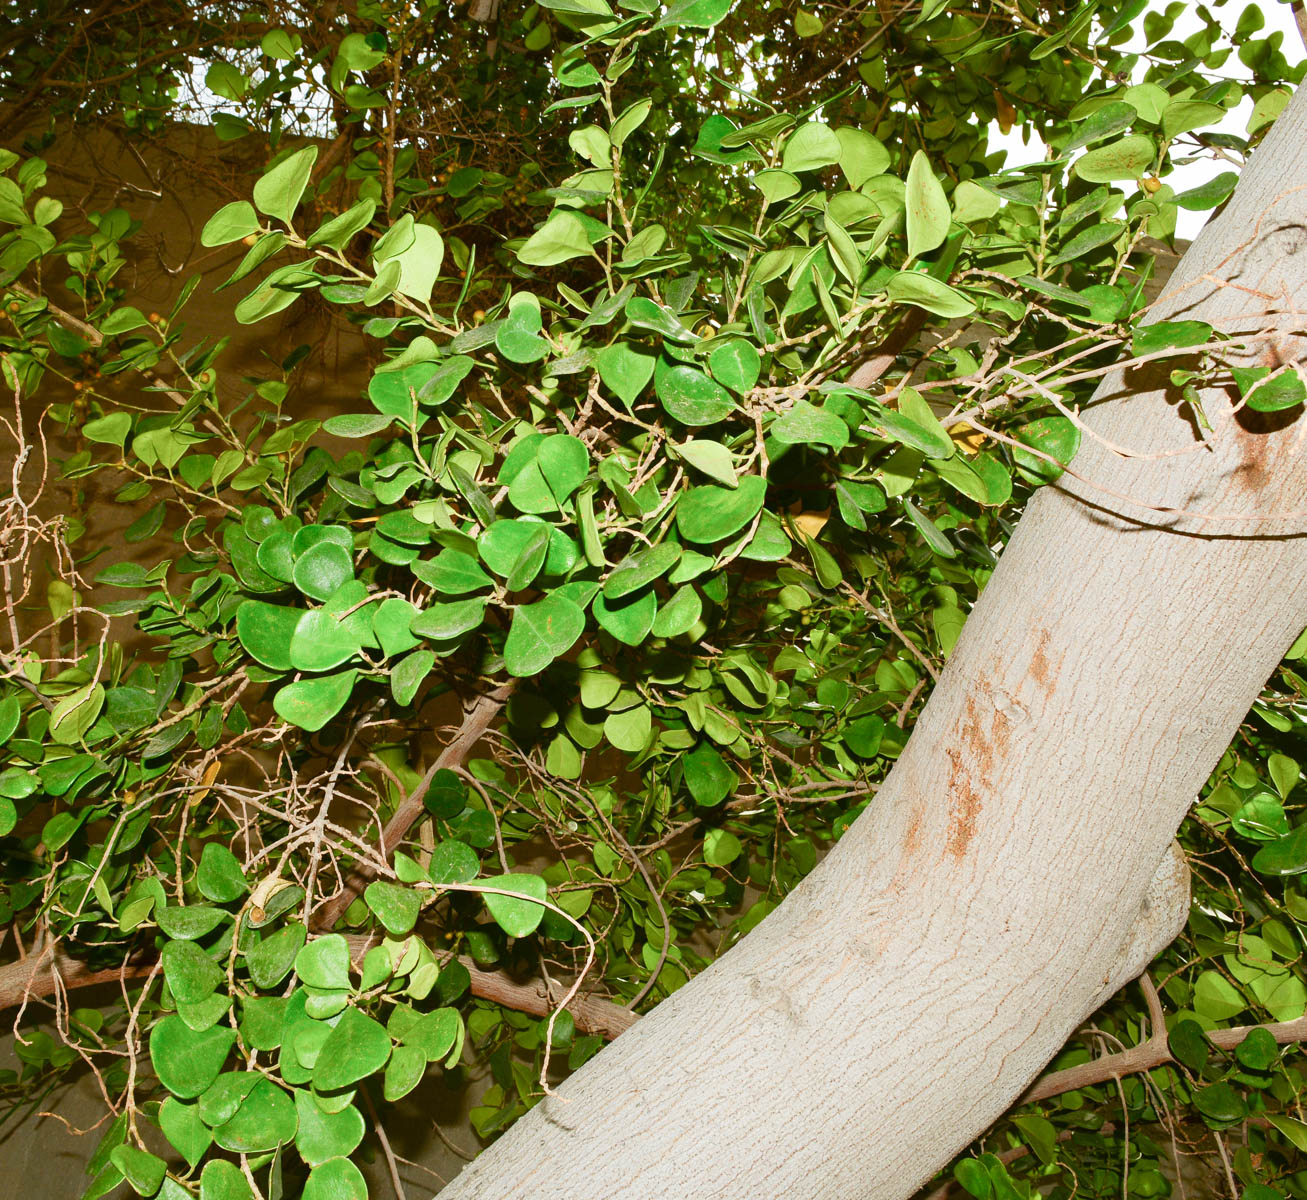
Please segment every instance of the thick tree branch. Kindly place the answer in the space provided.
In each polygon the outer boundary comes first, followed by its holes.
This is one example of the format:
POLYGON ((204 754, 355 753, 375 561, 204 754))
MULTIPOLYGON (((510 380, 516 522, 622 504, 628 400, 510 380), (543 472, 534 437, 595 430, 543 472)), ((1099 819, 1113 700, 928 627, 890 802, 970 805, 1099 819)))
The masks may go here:
MULTIPOLYGON (((441 752, 418 784, 400 804, 383 829, 380 852, 387 860, 424 811, 424 798, 437 771, 462 766, 472 749, 490 727, 512 692, 514 684, 510 682, 479 696, 465 712, 462 725, 441 752)), ((368 876, 356 872, 346 882, 341 892, 322 906, 312 923, 316 930, 331 930, 368 881, 368 876)))
MULTIPOLYGON (((16 1007, 25 1000, 50 995, 58 987, 75 990, 101 983, 144 977, 155 968, 155 958, 136 958, 112 969, 95 970, 59 949, 0 966, 0 1010, 16 1007)), ((543 979, 521 982, 502 972, 484 971, 469 958, 458 956, 471 978, 470 990, 473 995, 537 1017, 547 1017, 553 1008, 543 979)), ((578 1031, 612 1040, 637 1021, 638 1017, 621 1006, 596 996, 578 996, 568 1007, 578 1031)), ((373 942, 365 935, 349 935, 352 958, 358 960, 373 942)))

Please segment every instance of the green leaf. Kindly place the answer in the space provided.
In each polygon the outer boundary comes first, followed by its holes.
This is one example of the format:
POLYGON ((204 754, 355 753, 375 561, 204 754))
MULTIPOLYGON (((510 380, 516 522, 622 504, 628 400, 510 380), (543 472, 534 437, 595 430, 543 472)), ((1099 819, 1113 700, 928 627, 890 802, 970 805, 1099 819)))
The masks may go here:
POLYGON ((704 806, 714 806, 725 800, 735 789, 737 782, 735 774, 715 747, 705 740, 682 758, 682 767, 686 784, 697 805, 704 806))
POLYGON ((83 435, 90 441, 115 445, 120 448, 124 447, 131 430, 131 417, 126 413, 114 413, 107 416, 87 422, 82 428, 83 435))
POLYGON ((212 994, 225 981, 225 973, 219 966, 191 941, 169 940, 164 946, 161 956, 161 962, 166 980, 176 999, 184 1003, 199 1003, 212 994))
POLYGON ((263 174, 253 187, 253 201, 258 210, 289 225, 306 187, 318 152, 317 145, 308 145, 290 155, 263 174))
POLYGON ((677 0, 668 8, 654 28, 691 28, 710 29, 722 20, 730 10, 732 0, 677 0))
POLYGON ((654 373, 655 391, 664 410, 675 419, 688 426, 702 426, 717 423, 736 409, 735 402, 725 388, 699 369, 664 358, 659 358, 654 373))
POLYGON ((555 498, 561 506, 584 481, 590 470, 589 453, 584 443, 576 437, 565 434, 553 434, 544 438, 537 452, 536 460, 555 498))
POLYGON ((947 235, 951 219, 950 208, 942 187, 935 176, 923 151, 919 150, 914 153, 906 179, 906 225, 909 257, 916 258, 933 250, 942 244, 947 235))
POLYGON ((655 637, 674 638, 689 632, 702 617, 702 601, 695 589, 687 584, 679 588, 668 601, 661 604, 655 617, 651 630, 655 637))
POLYGON ((821 122, 809 122, 796 128, 790 135, 785 144, 781 164, 784 170, 794 173, 813 170, 838 163, 842 152, 842 147, 839 138, 829 125, 821 122))
POLYGON ((343 213, 324 222, 307 240, 308 247, 322 246, 336 250, 342 250, 353 237, 369 225, 376 211, 376 201, 370 198, 364 198, 343 213))
POLYGON ((433 559, 415 562, 409 567, 419 579, 444 595, 461 595, 493 586, 493 581, 474 558, 458 550, 447 548, 433 559))
POLYGON ((584 631, 585 619, 583 611, 572 601, 561 595, 554 594, 532 604, 518 607, 514 612, 510 629, 504 647, 505 668, 510 675, 521 677, 536 675, 572 647, 584 631))
POLYGON ((704 839, 704 861, 710 866, 725 867, 739 857, 743 850, 742 844, 734 834, 722 829, 714 829, 707 832, 704 839))
POLYGON ((377 606, 372 616, 372 627, 383 653, 388 657, 401 655, 418 646, 420 640, 410 631, 411 622, 419 615, 419 610, 412 604, 401 597, 390 597, 377 606))
POLYGON ((151 1032, 149 1040, 149 1053, 154 1070, 167 1090, 179 1098, 186 1099, 197 1097, 209 1087, 217 1077, 236 1039, 236 1031, 221 1025, 202 1032, 192 1031, 177 1015, 164 1016, 151 1032))
POLYGON ((1300 874, 1307 870, 1307 824, 1303 824, 1281 838, 1262 847, 1254 856, 1251 864, 1254 870, 1263 875, 1280 876, 1300 874))
POLYGON ((1080 431, 1077 425, 1069 419, 1060 415, 1035 420, 1017 430, 1017 438, 1024 445, 1013 448, 1013 460, 1019 472, 1030 481, 1036 483, 1051 482, 1061 475, 1064 466, 1074 458, 1080 443, 1080 431), (1046 458, 1033 454, 1024 446, 1028 446, 1049 456, 1046 458))
POLYGON ((649 548, 635 552, 622 561, 612 572, 604 583, 603 594, 606 599, 615 600, 645 587, 669 571, 681 558, 682 548, 675 543, 663 542, 649 548))
POLYGON ((546 223, 529 238, 516 252, 518 260, 524 264, 536 266, 552 266, 577 257, 590 256, 592 252, 585 226, 577 215, 566 210, 556 209, 550 215, 546 223))
POLYGON ((594 363, 604 386, 621 400, 628 411, 653 378, 656 356, 625 342, 617 342, 601 350, 595 358, 594 363))
POLYGON ((241 1102, 232 1117, 214 1130, 214 1139, 217 1145, 227 1150, 240 1153, 257 1153, 273 1150, 295 1138, 298 1122, 295 1105, 288 1093, 269 1079, 260 1077, 241 1102))
POLYGON ((837 451, 845 447, 849 440, 849 428, 843 419, 835 414, 815 407, 806 400, 798 398, 788 410, 778 416, 768 429, 769 435, 777 441, 789 445, 826 445, 837 451))
POLYGON ((539 902, 547 899, 547 886, 544 879, 535 874, 516 873, 488 878, 481 881, 484 886, 502 889, 515 895, 484 892, 483 897, 487 909, 500 927, 510 936, 518 938, 527 936, 536 930, 546 911, 539 902))
POLYGON ((105 703, 105 689, 98 683, 93 682, 82 686, 60 700, 51 712, 48 728, 48 735, 53 742, 59 745, 73 745, 81 742, 99 717, 105 703))
POLYGON ((239 606, 236 612, 236 632, 241 645, 258 662, 274 670, 289 670, 291 665, 290 652, 291 640, 305 610, 270 604, 262 601, 247 600, 239 606))
POLYGON ((433 849, 428 867, 428 874, 433 884, 464 883, 474 880, 479 872, 479 860, 474 850, 464 842, 449 839, 439 842, 433 849))
POLYGON ((412 930, 421 906, 421 896, 411 888, 382 881, 372 881, 365 890, 365 903, 391 936, 398 937, 405 935, 412 930))
POLYGON ((425 1056, 419 1048, 400 1045, 395 1048, 386 1068, 383 1087, 383 1095, 386 1101, 394 1102, 410 1092, 422 1079, 426 1072, 427 1061, 425 1056))
POLYGON ((296 558, 293 569, 293 580, 300 593, 323 602, 344 583, 353 578, 353 562, 351 552, 335 541, 321 541, 311 546, 296 558))
MULTIPOLYGON (((206 1163, 201 1175, 200 1188, 200 1200, 253 1200, 253 1193, 240 1168, 228 1160, 214 1159, 206 1163)), ((366 1192, 362 1192, 356 1200, 366 1200, 366 1192)), ((336 1200, 323 1195, 317 1200, 336 1200)))
POLYGON ((409 627, 412 634, 437 641, 449 641, 481 626, 484 620, 485 600, 480 598, 433 604, 419 612, 412 620, 409 627))
POLYGON ((347 622, 342 622, 324 609, 314 609, 302 612, 291 641, 290 652, 291 667, 300 671, 325 671, 340 665, 356 655, 361 648, 361 642, 347 622))
POLYGON ((302 947, 295 956, 294 965, 296 973, 305 984, 323 990, 346 990, 350 988, 349 961, 349 950, 347 941, 340 934, 328 934, 316 938, 302 947))
POLYGON ((1281 370, 1273 375, 1268 367, 1241 368, 1234 367, 1232 373, 1246 405, 1254 411, 1273 412, 1296 407, 1302 404, 1307 397, 1307 389, 1295 370, 1281 370))
POLYGON ((131 1145, 124 1144, 116 1147, 110 1154, 110 1162, 121 1172, 123 1177, 139 1196, 153 1196, 159 1189, 166 1173, 166 1163, 162 1158, 131 1145))
POLYGON ((912 304, 938 315, 952 319, 970 315, 976 307, 973 301, 952 287, 922 272, 916 271, 900 271, 890 278, 886 286, 886 292, 890 299, 900 303, 912 304))
POLYGON ((549 353, 549 343, 545 338, 538 336, 542 326, 541 312, 534 304, 522 303, 514 307, 507 318, 500 324, 495 334, 495 345, 502 355, 511 362, 525 364, 539 361, 549 353))
POLYGON ((251 979, 256 986, 266 990, 276 986, 292 969, 298 952, 304 944, 306 936, 305 926, 297 923, 280 930, 245 950, 244 956, 251 979))
POLYGON ((1129 135, 1110 144, 1087 152, 1074 163, 1073 172, 1086 182, 1107 182, 1119 180, 1136 180, 1142 177, 1152 165, 1157 155, 1157 149, 1152 139, 1143 135, 1129 135))
POLYGON ((592 604, 592 611, 598 625, 625 645, 637 646, 644 642, 651 630, 657 609, 657 597, 651 588, 644 591, 610 601, 602 595, 596 596, 592 604))
POLYGON ((217 247, 237 241, 259 232, 260 227, 254 208, 246 201, 236 201, 223 206, 207 221, 200 235, 201 244, 206 247, 217 247))
POLYGON ((767 491, 766 481, 758 476, 745 476, 735 490, 710 484, 691 488, 678 499, 676 510, 676 526, 685 540, 701 544, 714 542, 730 536, 747 526, 761 507, 767 491))
POLYGON ((203 1159, 212 1141, 212 1134, 200 1118, 197 1104, 185 1104, 173 1096, 167 1096, 159 1110, 160 1128, 169 1142, 182 1156, 192 1169, 203 1159))
POLYGON ((337 1111, 327 1112, 320 1107, 311 1092, 303 1089, 294 1089, 294 1103, 298 1121, 294 1145, 304 1161, 311 1166, 316 1166, 331 1158, 348 1156, 358 1147, 365 1133, 365 1125, 361 1113, 351 1104, 337 1111))
POLYGON ((185 906, 169 905, 156 911, 156 920, 166 937, 183 941, 191 941, 204 937, 219 925, 231 917, 227 912, 207 906, 190 904, 185 906))
POLYGON ((414 652, 403 659, 392 668, 390 678, 392 695, 396 703, 402 706, 410 704, 416 695, 418 689, 434 664, 435 656, 432 651, 423 649, 414 652))
POLYGON ((884 173, 890 166, 892 158, 885 146, 871 134, 852 126, 844 126, 835 131, 840 144, 839 165, 851 188, 857 189, 870 179, 884 173))
POLYGON ((644 98, 631 103, 613 122, 609 134, 612 145, 620 149, 627 138, 644 122, 652 108, 652 99, 644 98))
POLYGON ((733 339, 714 348, 708 358, 709 369, 715 379, 739 395, 749 392, 756 384, 760 376, 762 361, 757 349, 750 343, 741 339, 733 339))
POLYGON ((1170 349, 1180 349, 1203 345, 1213 339, 1213 329, 1211 325, 1203 321, 1188 320, 1169 322, 1159 322, 1135 328, 1132 335, 1132 352, 1135 357, 1142 357, 1170 349))
POLYGON ((316 1091, 327 1092, 346 1087, 383 1068, 391 1053, 391 1040, 380 1024, 354 1007, 347 1007, 323 1044, 313 1070, 313 1086, 316 1091))
POLYGON ((413 241, 408 247, 388 261, 399 262, 400 276, 394 287, 395 291, 425 304, 429 301, 435 282, 438 277, 444 251, 443 239, 437 230, 423 222, 415 222, 413 229, 413 241))
POLYGON ((726 447, 715 441, 693 439, 679 445, 673 444, 671 448, 675 455, 722 485, 732 489, 738 487, 738 478, 735 471, 733 457, 726 447))
MULTIPOLYGON (((361 1172, 347 1157, 337 1157, 326 1160, 312 1169, 301 1195, 301 1200, 368 1200, 367 1185, 361 1172)), ((200 1200, 209 1200, 206 1196, 200 1200)))
POLYGON ((355 669, 335 674, 299 680, 280 689, 273 700, 274 710, 282 719, 310 732, 317 732, 343 708, 351 693, 358 673, 355 669))

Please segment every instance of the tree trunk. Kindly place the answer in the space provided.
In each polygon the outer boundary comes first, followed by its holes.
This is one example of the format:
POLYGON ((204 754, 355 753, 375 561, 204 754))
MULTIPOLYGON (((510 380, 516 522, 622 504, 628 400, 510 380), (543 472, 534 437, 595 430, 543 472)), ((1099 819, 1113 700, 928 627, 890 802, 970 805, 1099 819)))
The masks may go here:
MULTIPOLYGON (((1002 1114, 1085 1018, 1179 932, 1187 914, 1187 872, 1171 848, 1177 826, 1283 652, 1307 622, 1307 546, 1305 518, 1247 519, 1307 508, 1307 455, 1300 449, 1300 408, 1270 417, 1235 409, 1232 388, 1208 388, 1202 399, 1213 428, 1204 449, 1191 411, 1167 385, 1165 360, 1106 379, 1086 417, 1096 435, 1145 457, 1121 457, 1087 434, 1072 475, 1035 497, 970 619, 904 753, 874 802, 817 870, 748 937, 587 1064, 442 1191, 442 1199, 904 1198, 1002 1114)), ((1255 156, 1227 210, 1196 240, 1149 319, 1201 319, 1248 342, 1242 361, 1276 363, 1299 355, 1293 312, 1307 309, 1307 277, 1299 250, 1307 223, 1307 173, 1307 93, 1299 93, 1255 156)))

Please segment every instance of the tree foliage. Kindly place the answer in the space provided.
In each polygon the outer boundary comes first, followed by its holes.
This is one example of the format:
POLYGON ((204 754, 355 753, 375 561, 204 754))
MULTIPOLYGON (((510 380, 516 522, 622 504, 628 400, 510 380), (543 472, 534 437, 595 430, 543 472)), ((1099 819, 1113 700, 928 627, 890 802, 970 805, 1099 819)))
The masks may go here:
MULTIPOLYGON (((1079 407, 1122 357, 1165 372, 1201 428, 1196 383, 1227 378, 1220 335, 1201 322, 1148 323, 1146 286, 1180 210, 1216 210, 1300 75, 1250 6, 1236 22, 1198 8, 1198 32, 1172 37, 1179 6, 937 3, 787 10, 718 0, 569 0, 463 11, 433 4, 274 5, 255 19, 231 4, 59 9, 13 26, 0 91, 7 137, 39 95, 45 116, 0 154, 0 367, 17 403, 4 552, 6 607, 0 710, 3 918, 70 980, 123 968, 125 1003, 101 1011, 65 1003, 17 1044, 23 1070, 0 1081, 14 1099, 87 1058, 116 1108, 90 1165, 89 1198, 126 1183, 142 1196, 365 1195, 354 1155, 386 1106, 441 1072, 453 1086, 492 1073, 471 1122, 487 1141, 618 1031, 763 919, 873 799, 1027 496, 1068 468, 1080 440, 1079 407), (268 328, 269 371, 246 381, 224 374, 223 344, 187 340, 188 283, 166 315, 134 307, 120 271, 140 225, 124 207, 76 218, 52 194, 44 154, 74 119, 112 122, 147 140, 197 110, 188 93, 202 77, 204 116, 219 139, 266 145, 266 167, 203 221, 203 247, 248 246, 231 278, 231 322, 268 328), (312 419, 297 383, 309 348, 278 345, 277 313, 316 302, 373 341, 377 364, 355 411, 312 419), (122 549, 96 544, 95 515, 36 494, 97 475, 138 511, 122 549), (1042 138, 1049 154, 1010 167, 988 143, 994 124, 1042 138), (67 447, 50 482, 27 414, 45 404, 67 447), (1176 163, 1205 156, 1231 169, 1179 194, 1167 180, 1176 163), (552 1001, 523 1011, 503 972, 553 980, 552 1001), (1246 137, 1211 129, 1248 96, 1246 137)), ((1305 835, 1294 811, 1305 723, 1292 650, 1183 829, 1197 900, 1186 935, 1155 964, 1175 1061, 1118 1085, 1094 1084, 1017 1111, 955 1175, 971 1196, 1119 1194, 1166 1195, 1175 1144, 1218 1156, 1253 1200, 1304 1188, 1301 1066, 1265 1029, 1222 1052, 1203 1031, 1304 1016, 1305 835)), ((1055 1065, 1140 1039, 1149 1008, 1127 991, 1055 1065)), ((1284 367, 1232 377, 1250 408, 1271 413, 1303 402, 1302 381, 1284 367)))

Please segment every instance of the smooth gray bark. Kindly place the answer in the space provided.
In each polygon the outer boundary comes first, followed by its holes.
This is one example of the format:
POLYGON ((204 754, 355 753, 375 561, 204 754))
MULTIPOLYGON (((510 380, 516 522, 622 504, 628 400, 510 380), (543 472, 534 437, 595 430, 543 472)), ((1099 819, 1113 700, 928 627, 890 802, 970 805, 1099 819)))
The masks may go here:
MULTIPOLYGON (((1087 420, 1114 445, 1166 457, 1124 458, 1088 437, 1065 487, 1041 491, 1023 518, 894 771, 870 807, 824 862, 757 930, 589 1063, 442 1191, 442 1200, 903 1198, 1001 1115, 1086 1017, 1178 932, 1187 911, 1187 876, 1167 850, 1181 819, 1285 649, 1307 620, 1307 519, 1228 519, 1307 509, 1307 465, 1298 410, 1276 421, 1233 412, 1231 392, 1209 388, 1203 401, 1214 428, 1205 449, 1179 396, 1165 392, 1166 363, 1106 379, 1087 420)), ((1307 180, 1307 93, 1299 92, 1248 168, 1230 205, 1188 252, 1152 318, 1199 318, 1238 336, 1276 325, 1281 335, 1257 338, 1247 361, 1274 361, 1299 354, 1292 311, 1307 309, 1305 255, 1307 180)))

